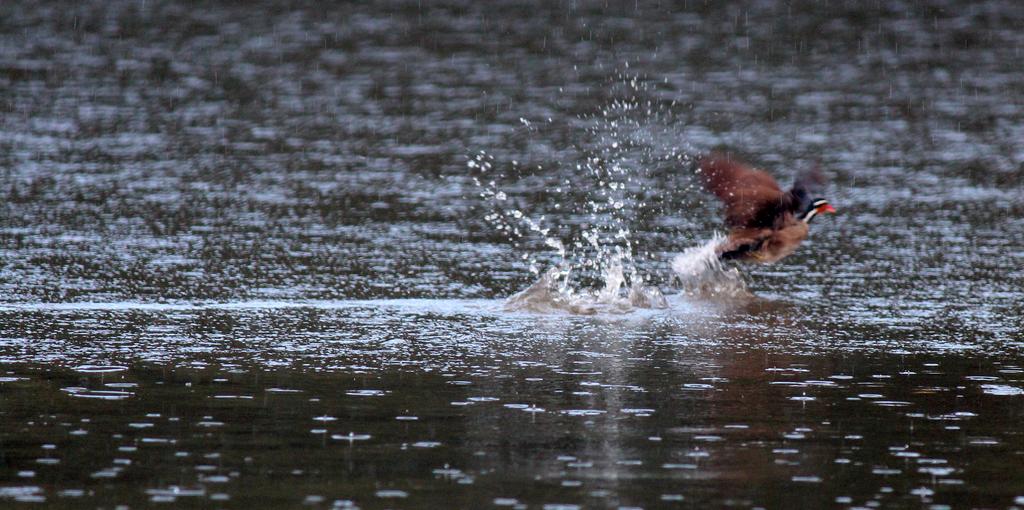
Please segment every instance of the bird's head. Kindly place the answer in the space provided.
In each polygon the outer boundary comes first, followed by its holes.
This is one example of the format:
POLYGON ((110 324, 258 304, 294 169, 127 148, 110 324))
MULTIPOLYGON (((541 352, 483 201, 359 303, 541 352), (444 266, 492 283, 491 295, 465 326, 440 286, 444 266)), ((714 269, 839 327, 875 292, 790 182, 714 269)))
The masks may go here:
POLYGON ((804 222, 809 223, 817 214, 830 213, 836 213, 836 209, 823 198, 818 198, 813 200, 803 213, 800 218, 804 222))

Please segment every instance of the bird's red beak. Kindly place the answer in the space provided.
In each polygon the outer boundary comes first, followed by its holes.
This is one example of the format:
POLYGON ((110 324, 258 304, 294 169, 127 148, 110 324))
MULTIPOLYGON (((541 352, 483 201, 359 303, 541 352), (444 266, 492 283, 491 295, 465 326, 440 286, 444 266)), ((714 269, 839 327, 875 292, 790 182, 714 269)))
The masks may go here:
POLYGON ((820 213, 836 213, 836 210, 832 205, 828 204, 823 204, 822 206, 818 207, 817 211, 820 213))

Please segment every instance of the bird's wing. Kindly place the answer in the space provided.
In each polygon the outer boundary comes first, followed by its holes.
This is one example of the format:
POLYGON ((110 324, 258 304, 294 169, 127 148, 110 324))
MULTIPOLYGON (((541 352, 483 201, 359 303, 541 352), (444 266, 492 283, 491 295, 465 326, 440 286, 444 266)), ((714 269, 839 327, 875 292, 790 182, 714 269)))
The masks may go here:
POLYGON ((789 206, 787 198, 773 178, 765 172, 751 167, 724 154, 712 154, 701 161, 700 170, 705 186, 725 204, 726 225, 736 228, 771 228, 789 206))

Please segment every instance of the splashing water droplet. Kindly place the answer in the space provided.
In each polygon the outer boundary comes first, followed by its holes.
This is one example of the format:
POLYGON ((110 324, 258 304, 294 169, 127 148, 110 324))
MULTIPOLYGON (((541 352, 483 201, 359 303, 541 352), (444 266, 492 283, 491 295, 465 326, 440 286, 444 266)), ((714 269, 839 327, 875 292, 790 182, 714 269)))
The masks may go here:
POLYGON ((672 269, 678 282, 682 288, 683 293, 692 296, 704 298, 736 298, 751 297, 743 278, 737 269, 724 266, 718 257, 717 246, 724 240, 724 236, 716 235, 703 245, 690 248, 675 257, 672 262, 672 269))

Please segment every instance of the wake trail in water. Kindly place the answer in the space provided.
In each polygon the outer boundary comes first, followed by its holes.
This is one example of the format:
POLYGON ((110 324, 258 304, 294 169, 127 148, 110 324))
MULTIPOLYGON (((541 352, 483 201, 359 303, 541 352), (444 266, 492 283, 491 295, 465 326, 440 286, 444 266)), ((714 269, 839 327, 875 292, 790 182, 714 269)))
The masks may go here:
MULTIPOLYGON (((525 311, 543 313, 565 312, 573 314, 589 315, 601 313, 628 313, 636 309, 668 309, 668 301, 658 287, 645 285, 639 282, 628 284, 620 260, 614 259, 606 268, 604 276, 604 287, 596 290, 576 289, 569 284, 570 267, 553 267, 540 276, 532 285, 508 298, 504 306, 507 311, 525 311)), ((671 265, 673 280, 678 286, 680 294, 686 297, 704 300, 724 301, 745 300, 753 297, 746 284, 740 271, 721 262, 715 248, 725 237, 717 235, 704 244, 687 249, 673 258, 671 265)))

